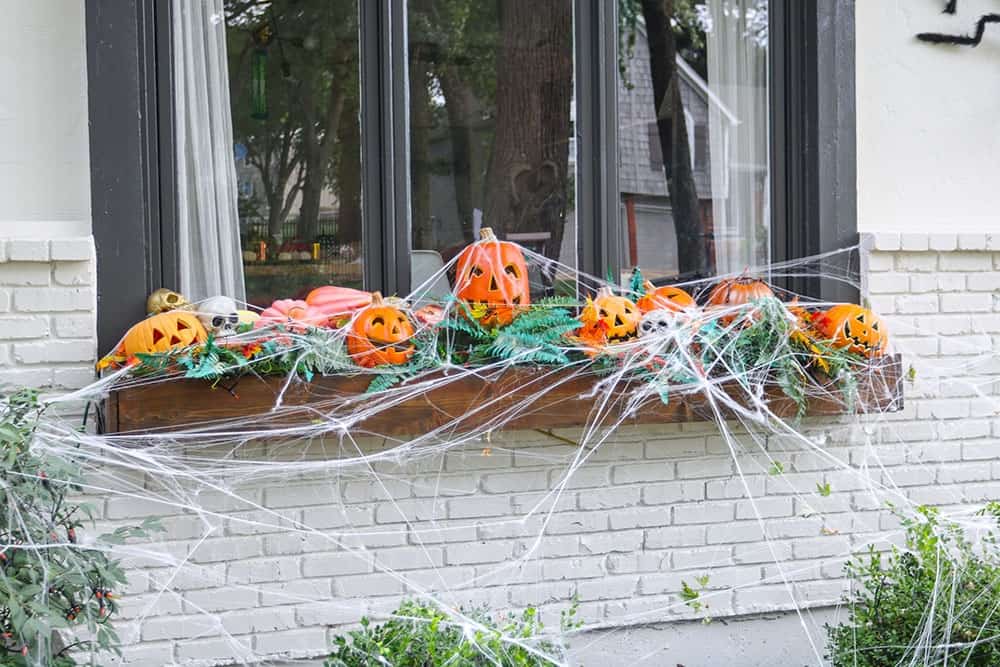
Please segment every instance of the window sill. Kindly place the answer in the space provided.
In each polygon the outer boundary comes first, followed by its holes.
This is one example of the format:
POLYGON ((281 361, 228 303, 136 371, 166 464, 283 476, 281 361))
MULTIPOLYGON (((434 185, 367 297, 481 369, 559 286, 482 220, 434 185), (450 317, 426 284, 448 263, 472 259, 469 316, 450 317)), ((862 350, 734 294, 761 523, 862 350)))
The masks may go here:
MULTIPOLYGON (((105 429, 107 433, 166 432, 207 425, 230 433, 251 415, 256 415, 256 431, 308 425, 320 419, 346 418, 369 401, 400 401, 356 424, 360 431, 391 436, 425 433, 447 426, 449 433, 469 432, 502 422, 504 430, 570 427, 592 423, 606 394, 590 396, 596 379, 585 375, 573 376, 569 371, 513 367, 488 380, 471 374, 453 374, 447 384, 436 383, 431 389, 407 392, 408 385, 391 389, 382 394, 364 394, 371 377, 317 377, 311 382, 293 382, 285 391, 281 410, 270 413, 287 379, 283 377, 247 377, 214 383, 185 379, 113 390, 105 404, 105 429)), ((871 371, 860 381, 858 413, 895 412, 903 409, 902 358, 897 355, 872 362, 871 371)), ((700 393, 672 397, 668 404, 651 399, 622 423, 631 424, 668 423, 705 421, 712 418, 712 408, 700 393)), ((847 408, 835 387, 809 398, 807 416, 846 414, 847 408)), ((790 418, 796 415, 796 405, 775 386, 766 386, 767 407, 778 417, 790 418)), ((628 393, 628 387, 616 388, 602 421, 609 424, 618 419, 624 402, 613 402, 628 393)), ((742 391, 734 383, 723 387, 739 402, 742 391)))

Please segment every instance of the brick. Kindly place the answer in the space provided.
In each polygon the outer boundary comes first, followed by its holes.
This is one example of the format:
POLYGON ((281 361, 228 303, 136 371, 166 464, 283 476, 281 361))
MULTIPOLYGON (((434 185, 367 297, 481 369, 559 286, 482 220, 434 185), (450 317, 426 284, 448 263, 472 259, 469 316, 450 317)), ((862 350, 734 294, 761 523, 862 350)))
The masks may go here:
POLYGON ((51 259, 55 261, 81 261, 90 260, 92 257, 93 244, 90 238, 71 238, 69 239, 55 239, 50 242, 50 249, 51 259))
POLYGON ((708 526, 707 537, 708 544, 747 542, 764 540, 762 529, 757 522, 737 522, 718 525, 708 526))
POLYGON ((757 518, 757 513, 763 518, 785 517, 794 515, 793 501, 792 497, 761 497, 753 499, 753 504, 749 500, 738 503, 736 507, 736 519, 752 519, 757 518), (756 505, 756 512, 753 510, 756 505))
POLYGON ((987 481, 992 479, 991 467, 989 462, 977 463, 979 462, 968 463, 950 464, 939 466, 937 473, 937 481, 941 484, 949 484, 980 481, 987 481))
POLYGON ((671 524, 670 507, 650 507, 648 508, 629 508, 616 511, 610 514, 609 519, 612 530, 618 530, 642 527, 664 526, 671 524))
POLYGON ((902 251, 915 252, 927 251, 929 247, 929 240, 927 234, 915 233, 902 233, 900 236, 900 248, 902 251))
POLYGON ((177 653, 178 659, 182 661, 195 660, 203 661, 207 660, 222 661, 229 663, 244 662, 254 656, 250 638, 220 637, 219 638, 197 639, 188 639, 178 643, 177 653))
POLYGON ((14 288, 14 306, 16 310, 23 312, 55 312, 78 311, 93 311, 95 306, 95 297, 91 288, 24 288, 14 288))
POLYGON ((278 559, 256 560, 234 562, 229 564, 227 572, 227 583, 234 584, 251 584, 274 581, 286 581, 300 577, 299 571, 298 560, 291 558, 278 559))
POLYGON ((612 470, 612 483, 617 484, 623 484, 647 482, 653 481, 655 482, 669 480, 674 478, 673 464, 668 462, 654 461, 655 462, 620 465, 615 465, 612 470))
POLYGON ((609 576, 597 581, 587 581, 578 583, 576 589, 577 598, 584 601, 591 600, 607 600, 633 597, 638 587, 639 578, 634 576, 614 577, 609 576))
POLYGON ((23 343, 15 344, 13 349, 15 361, 26 364, 32 364, 92 361, 96 355, 96 344, 92 341, 50 341, 43 343, 23 343))
POLYGON ((580 539, 580 546, 583 553, 596 554, 632 552, 641 550, 644 539, 644 532, 640 530, 629 530, 609 533, 583 535, 580 539))
POLYGON ((218 619, 205 615, 197 615, 195 616, 174 616, 154 618, 149 618, 141 625, 142 641, 152 641, 166 639, 187 639, 212 633, 219 627, 218 619))
POLYGON ((732 564, 732 547, 728 545, 719 545, 687 550, 675 550, 671 556, 671 564, 674 569, 682 570, 687 569, 697 569, 705 571, 711 568, 723 567, 732 564))
POLYGON ((326 640, 326 632, 324 628, 309 628, 283 632, 277 632, 258 635, 255 640, 255 648, 258 655, 297 657, 312 657, 325 654, 330 650, 326 640))
POLYGON ((886 272, 891 271, 894 267, 894 256, 888 253, 874 252, 867 255, 867 267, 869 273, 878 272, 886 272))
POLYGON ((378 573, 372 574, 339 577, 335 579, 334 586, 340 596, 349 597, 367 597, 400 594, 404 592, 404 587, 401 581, 394 577, 387 574, 378 573))
POLYGON ((49 285, 51 273, 50 265, 44 263, 13 262, 0 264, 0 284, 16 286, 45 286, 49 285))
POLYGON ((940 254, 940 270, 945 271, 977 272, 988 271, 993 269, 992 257, 989 253, 979 252, 953 252, 940 254))
POLYGON ((7 240, 7 257, 9 261, 48 262, 49 258, 49 242, 46 240, 24 239, 7 240))
POLYGON ((929 272, 936 271, 938 267, 938 255, 935 253, 918 253, 902 252, 895 255, 895 269, 902 272, 929 272))
POLYGON ((706 446, 706 439, 702 437, 687 437, 685 438, 654 438, 646 441, 644 449, 644 456, 648 459, 671 458, 679 457, 683 458, 704 455, 706 446))
POLYGON ((707 477, 730 477, 733 473, 732 456, 727 456, 723 458, 704 458, 687 461, 679 461, 677 464, 677 476, 684 479, 707 477))
POLYGON ((796 559, 829 557, 850 553, 850 541, 846 536, 832 535, 806 539, 796 540, 793 544, 793 554, 796 559))
POLYGON ((968 251, 984 251, 988 249, 987 240, 987 234, 983 233, 962 233, 958 235, 958 246, 959 250, 968 251))
POLYGON ((609 483, 609 472, 606 466, 584 466, 572 471, 568 480, 564 479, 568 471, 565 469, 551 470, 548 488, 555 488, 559 486, 566 489, 581 489, 585 488, 596 489, 607 487, 609 483))
POLYGON ((545 471, 535 471, 531 472, 523 471, 514 473, 488 474, 483 477, 482 485, 484 492, 496 494, 548 489, 547 475, 545 471))
POLYGON ((747 476, 743 478, 735 478, 727 480, 709 480, 706 485, 706 494, 708 499, 741 498, 748 496, 755 498, 764 495, 765 478, 761 476, 747 476))
POLYGON ((966 284, 967 278, 965 274, 957 273, 935 273, 931 274, 919 274, 911 275, 909 279, 909 291, 915 293, 940 292, 947 292, 962 291, 966 289, 966 284))
POLYGON ((706 544, 706 536, 707 530, 705 526, 675 526, 669 527, 650 528, 644 531, 644 550, 702 545, 706 544))
POLYGON ((992 294, 966 293, 958 293, 954 294, 941 294, 941 312, 947 313, 954 312, 988 312, 992 310, 993 304, 992 294))
POLYGON ((686 505, 678 505, 673 508, 673 519, 675 524, 696 523, 715 523, 733 520, 735 509, 733 502, 706 502, 686 505))
POLYGON ((375 556, 378 569, 387 569, 398 571, 444 566, 444 553, 442 548, 438 547, 424 547, 426 548, 408 546, 399 548, 382 549, 378 550, 375 556))
POLYGON ((899 233, 879 232, 871 234, 872 248, 879 251, 898 251, 901 247, 901 238, 899 233))
POLYGON ((303 556, 301 563, 303 576, 310 577, 336 576, 368 573, 372 572, 372 562, 374 554, 344 552, 334 552, 303 556))
POLYGON ((587 490, 578 492, 577 506, 581 510, 603 510, 622 507, 636 506, 639 502, 641 490, 639 487, 614 487, 612 488, 587 490))
POLYGON ((993 292, 1000 291, 1000 272, 995 271, 969 274, 966 279, 968 289, 971 291, 984 291, 993 292))
POLYGON ((42 317, 0 317, 0 339, 23 339, 42 338, 48 336, 49 332, 49 325, 47 319, 42 317))
POLYGON ((96 322, 94 316, 89 314, 62 314, 53 316, 52 320, 55 332, 58 337, 65 338, 96 338, 96 322))
POLYGON ((672 504, 676 502, 687 502, 705 500, 705 484, 700 481, 678 481, 646 486, 642 490, 642 500, 644 505, 653 505, 672 504))
POLYGON ((940 233, 935 233, 928 235, 929 249, 933 251, 955 251, 958 247, 958 239, 956 234, 940 233))
POLYGON ((272 508, 295 507, 307 505, 323 505, 339 502, 339 488, 335 482, 301 485, 277 485, 268 487, 265 495, 267 507, 272 508))
POLYGON ((261 542, 258 537, 240 537, 238 538, 229 538, 209 539, 201 543, 192 555, 191 560, 197 563, 207 563, 236 560, 256 556, 262 553, 261 542))
POLYGON ((939 306, 939 297, 935 294, 925 294, 921 295, 908 295, 896 297, 895 302, 895 312, 903 314, 917 314, 934 313, 938 312, 939 306))
POLYGON ((869 282, 869 291, 873 294, 891 294, 904 293, 909 290, 909 279, 907 275, 903 274, 887 274, 883 276, 872 277, 869 282))
POLYGON ((448 565, 457 565, 491 563, 499 562, 509 559, 512 553, 512 544, 503 542, 479 542, 464 544, 450 544, 446 546, 446 561, 448 565))
POLYGON ((495 497, 483 497, 455 498, 447 501, 448 518, 473 518, 501 516, 511 513, 511 499, 505 495, 495 497))
POLYGON ((61 262, 56 264, 52 272, 55 282, 60 285, 73 286, 81 286, 93 284, 93 267, 92 263, 88 261, 82 262, 61 262))

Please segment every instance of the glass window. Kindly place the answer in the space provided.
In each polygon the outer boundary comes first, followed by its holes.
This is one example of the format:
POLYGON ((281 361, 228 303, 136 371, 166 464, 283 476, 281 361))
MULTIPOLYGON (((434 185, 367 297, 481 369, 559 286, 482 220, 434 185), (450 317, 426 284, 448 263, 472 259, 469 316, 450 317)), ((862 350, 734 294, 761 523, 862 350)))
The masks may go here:
MULTIPOLYGON (((411 0, 408 5, 410 120, 410 152, 413 286, 418 286, 473 239, 484 225, 493 228, 499 237, 518 242, 536 252, 571 266, 576 266, 572 141, 573 127, 573 0, 533 0, 529 2, 498 2, 494 0, 411 0)), ((435 291, 448 289, 443 283, 435 291)))
POLYGON ((247 301, 265 306, 277 298, 300 297, 318 285, 333 284, 362 287, 360 102, 357 0, 275 0, 268 2, 225 2, 229 82, 239 207, 239 232, 242 250, 247 301))
POLYGON ((624 267, 640 266, 647 277, 662 281, 702 278, 769 262, 768 69, 768 0, 647 1, 622 0, 619 29, 619 179, 622 203, 621 228, 624 267))

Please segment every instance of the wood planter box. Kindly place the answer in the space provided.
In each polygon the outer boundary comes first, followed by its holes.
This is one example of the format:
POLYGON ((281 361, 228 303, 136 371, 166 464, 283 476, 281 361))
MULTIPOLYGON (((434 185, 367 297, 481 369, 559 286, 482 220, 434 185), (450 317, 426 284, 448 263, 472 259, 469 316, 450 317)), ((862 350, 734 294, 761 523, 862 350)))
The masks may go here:
MULTIPOLYGON (((390 436, 429 433, 446 426, 449 433, 465 433, 503 423, 503 429, 543 429, 578 426, 590 423, 613 423, 620 419, 638 383, 621 383, 610 393, 593 391, 599 377, 566 369, 513 368, 485 377, 469 372, 435 375, 434 388, 422 387, 425 380, 408 383, 378 394, 364 394, 372 376, 314 378, 312 382, 292 381, 285 390, 281 410, 272 410, 288 378, 247 376, 213 383, 202 380, 183 379, 113 390, 105 404, 105 431, 109 433, 165 432, 196 428, 203 433, 222 432, 251 428, 259 435, 267 429, 306 426, 321 420, 333 423, 367 407, 379 406, 366 420, 348 424, 349 429, 390 436)), ((902 358, 898 355, 875 360, 860 382, 857 412, 891 412, 903 409, 902 358)), ((675 394, 667 404, 651 396, 623 422, 629 424, 701 421, 714 418, 714 409, 701 392, 675 394)), ((845 414, 848 410, 835 386, 829 383, 808 400, 808 416, 845 414)), ((794 417, 797 407, 777 386, 766 386, 767 407, 780 417, 794 417)), ((721 385, 727 394, 743 405, 749 403, 744 390, 732 381, 721 385)))

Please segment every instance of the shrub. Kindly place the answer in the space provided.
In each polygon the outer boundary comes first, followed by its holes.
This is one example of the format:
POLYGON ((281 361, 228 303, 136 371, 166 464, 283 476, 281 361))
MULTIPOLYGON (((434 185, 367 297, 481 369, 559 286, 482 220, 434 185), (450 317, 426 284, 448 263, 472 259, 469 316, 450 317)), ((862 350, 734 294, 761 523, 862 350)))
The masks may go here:
MULTIPOLYGON (((957 524, 941 520, 936 510, 921 507, 916 518, 904 519, 903 524, 906 535, 905 548, 893 548, 885 556, 871 549, 866 558, 856 557, 847 562, 846 571, 853 581, 853 591, 847 600, 849 607, 849 621, 837 626, 827 626, 829 658, 836 667, 876 667, 902 665, 966 665, 992 667, 1000 663, 1000 561, 997 557, 996 537, 992 530, 979 546, 971 544, 957 524)), ((1000 505, 990 504, 983 513, 995 518, 1000 515, 1000 505)))
MULTIPOLYGON (((361 629, 336 637, 334 650, 325 663, 327 667, 359 667, 373 665, 392 665, 396 667, 427 667, 439 665, 526 667, 559 664, 564 661, 565 646, 557 639, 542 637, 543 625, 535 609, 529 607, 519 616, 509 614, 493 619, 483 608, 464 614, 473 622, 464 625, 433 604, 407 600, 396 610, 388 621, 374 625, 366 618, 361 619, 361 629)), ((574 620, 576 608, 575 602, 562 616, 562 631, 579 626, 574 620)))
MULTIPOLYGON (((69 495, 79 491, 80 471, 72 462, 36 451, 32 446, 41 411, 35 392, 21 391, 0 401, 0 540, 0 654, 0 666, 45 665, 64 667, 76 664, 73 653, 114 649, 118 642, 110 620, 116 609, 117 589, 127 581, 121 567, 107 556, 104 544, 78 545, 76 531, 93 512, 89 504, 73 501, 69 495), (86 631, 88 638, 60 646, 55 631, 86 631)), ((123 528, 106 537, 105 544, 145 534, 144 528, 123 528)))

